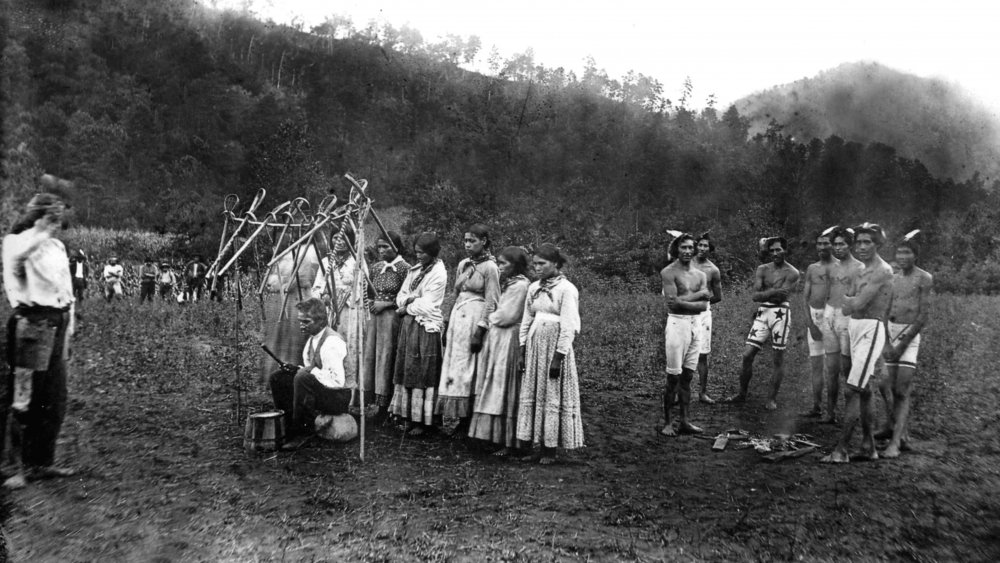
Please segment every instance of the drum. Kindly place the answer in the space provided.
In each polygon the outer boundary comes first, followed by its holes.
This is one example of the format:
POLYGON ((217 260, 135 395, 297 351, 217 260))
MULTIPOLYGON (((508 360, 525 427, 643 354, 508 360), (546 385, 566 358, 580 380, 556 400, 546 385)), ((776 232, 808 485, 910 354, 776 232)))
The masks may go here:
POLYGON ((244 447, 247 452, 274 451, 281 447, 284 437, 284 411, 278 410, 267 412, 249 414, 247 419, 244 437, 244 447))

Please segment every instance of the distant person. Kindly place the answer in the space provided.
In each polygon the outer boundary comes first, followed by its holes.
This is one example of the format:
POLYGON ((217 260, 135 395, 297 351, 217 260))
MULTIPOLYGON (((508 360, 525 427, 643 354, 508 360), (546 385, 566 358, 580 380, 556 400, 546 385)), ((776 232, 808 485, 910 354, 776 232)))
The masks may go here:
POLYGON ((204 263, 200 254, 195 254, 192 260, 185 265, 184 273, 185 287, 185 301, 192 302, 200 300, 203 296, 203 294, 208 266, 204 263))
POLYGON ((833 255, 831 236, 834 228, 830 228, 819 234, 814 241, 819 260, 809 265, 806 270, 803 296, 809 313, 807 317, 807 338, 812 385, 812 409, 803 415, 810 418, 822 418, 822 413, 824 382, 827 382, 827 418, 834 418, 835 414, 839 385, 839 366, 838 357, 840 353, 839 341, 834 328, 834 309, 830 304, 830 292, 835 268, 839 261, 833 255))
POLYGON ((438 258, 440 243, 436 233, 425 232, 415 240, 414 249, 417 262, 409 270, 396 299, 396 312, 401 318, 393 380, 395 388, 389 412, 407 423, 406 433, 414 437, 421 436, 434 430, 434 411, 441 367, 441 335, 444 323, 442 309, 448 277, 444 263, 438 258))
POLYGON ((447 329, 436 413, 446 418, 458 418, 459 422, 454 431, 454 436, 463 437, 467 435, 473 412, 476 375, 484 369, 485 356, 480 355, 489 325, 488 317, 496 308, 500 292, 499 282, 500 274, 496 261, 491 252, 491 242, 487 226, 480 224, 474 224, 467 228, 464 234, 464 245, 467 257, 459 262, 453 287, 455 299, 447 329))
POLYGON ((178 284, 177 276, 169 262, 161 262, 157 282, 159 295, 162 300, 172 299, 174 291, 178 284))
POLYGON ((122 281, 124 274, 123 266, 119 264, 117 256, 112 256, 104 267, 103 272, 104 289, 105 299, 109 302, 115 299, 122 299, 124 294, 122 281))
POLYGON ((912 384, 916 370, 922 330, 927 324, 933 292, 933 276, 915 265, 919 255, 919 245, 910 238, 905 238, 895 246, 895 261, 899 268, 892 278, 892 299, 888 319, 888 340, 884 352, 887 376, 880 385, 880 391, 886 400, 887 416, 885 428, 874 438, 891 440, 882 455, 887 458, 897 458, 901 450, 907 448, 907 426, 911 400, 912 384))
POLYGON ((773 352, 774 370, 765 409, 774 411, 777 407, 777 396, 784 374, 784 353, 791 324, 788 296, 796 287, 800 275, 798 270, 784 260, 788 242, 782 237, 770 237, 765 240, 765 247, 771 258, 770 262, 758 266, 755 273, 752 300, 759 303, 743 354, 739 393, 729 398, 728 402, 744 402, 747 397, 749 385, 753 375, 753 365, 755 357, 769 339, 773 352))
POLYGON ((872 394, 868 384, 875 370, 875 363, 882 353, 887 339, 885 324, 892 297, 893 269, 878 255, 878 249, 886 242, 881 226, 867 223, 854 229, 855 253, 865 267, 856 270, 843 305, 844 313, 850 315, 849 331, 851 342, 851 370, 847 380, 846 400, 847 404, 845 418, 841 436, 833 451, 820 461, 827 463, 846 463, 852 458, 847 449, 855 426, 860 418, 862 433, 861 451, 853 457, 872 460, 878 458, 872 433, 872 394))
POLYGON ((374 422, 381 423, 387 419, 393 394, 393 372, 395 365, 400 322, 400 317, 396 313, 396 298, 410 269, 410 264, 403 259, 400 253, 403 249, 402 239, 398 233, 391 231, 378 237, 376 247, 379 259, 371 269, 372 296, 369 307, 370 316, 364 336, 364 358, 363 373, 366 393, 365 404, 375 404, 374 422))
POLYGON ((682 434, 699 434, 702 429, 690 423, 688 418, 691 395, 691 382, 697 369, 704 331, 700 315, 707 311, 712 294, 706 273, 692 264, 695 253, 696 238, 688 234, 682 234, 671 242, 670 254, 675 260, 661 271, 662 293, 666 300, 668 313, 665 331, 666 365, 667 381, 663 401, 665 425, 661 431, 663 435, 673 437, 682 434), (670 409, 676 395, 679 406, 678 426, 676 431, 671 423, 670 409))
POLYGON ((90 273, 90 267, 86 256, 82 248, 71 253, 70 260, 70 270, 72 278, 73 292, 76 302, 80 302, 85 299, 90 273))
POLYGON ((519 337, 525 369, 522 380, 517 419, 517 437, 523 445, 540 447, 538 453, 528 456, 528 460, 538 460, 542 465, 555 464, 557 448, 569 450, 584 447, 584 439, 578 377, 573 344, 580 330, 579 291, 561 272, 566 260, 557 247, 546 242, 536 247, 533 259, 534 270, 539 279, 529 286, 519 337))
POLYGON ((347 413, 355 383, 343 370, 348 347, 342 337, 328 326, 328 313, 326 305, 319 299, 312 298, 297 304, 297 319, 301 331, 307 338, 300 357, 302 365, 284 366, 270 376, 269 383, 275 407, 285 412, 287 443, 281 449, 294 449, 300 446, 313 434, 315 417, 321 414, 338 415, 347 413))
POLYGON ((159 275, 159 270, 152 258, 147 257, 140 269, 139 273, 140 283, 140 295, 139 300, 141 304, 149 300, 151 303, 156 293, 157 279, 159 275))
MULTIPOLYGON (((13 310, 7 324, 7 360, 9 368, 0 387, 0 437, 5 436, 9 410, 14 408, 14 419, 21 429, 22 466, 20 472, 4 481, 4 487, 14 489, 23 487, 31 480, 72 476, 75 471, 54 465, 57 439, 66 412, 67 400, 67 361, 73 329, 73 285, 65 246, 54 235, 62 226, 65 205, 57 196, 40 192, 27 203, 26 212, 14 225, 2 243, 2 267, 5 292, 13 310), (12 397, 15 388, 24 392, 18 397, 12 397)), ((4 443, 0 438, 0 451, 4 443)))
POLYGON ((213 274, 206 276, 205 286, 208 288, 210 301, 221 302, 223 301, 223 296, 228 288, 229 274, 229 270, 221 275, 213 274))
POLYGON ((500 275, 500 294, 497 307, 488 317, 489 327, 481 353, 484 359, 483 368, 475 380, 475 402, 469 432, 470 437, 486 441, 501 446, 493 455, 505 456, 518 447, 516 432, 521 373, 518 367, 520 351, 519 334, 528 289, 530 282, 526 276, 528 267, 528 255, 521 247, 510 246, 503 249, 497 257, 497 264, 500 275))
POLYGON ((721 282, 721 273, 719 269, 709 258, 709 254, 715 251, 715 245, 707 231, 698 238, 696 249, 697 254, 692 264, 706 275, 708 283, 708 288, 712 294, 705 311, 698 315, 702 333, 698 363, 699 385, 700 389, 699 402, 713 405, 716 401, 707 394, 707 385, 709 358, 711 351, 712 329, 712 318, 711 305, 722 301, 721 282))
MULTIPOLYGON (((832 316, 832 327, 837 343, 839 354, 826 356, 831 365, 827 366, 837 377, 829 376, 828 397, 836 401, 839 396, 840 381, 846 381, 851 369, 851 348, 848 328, 850 317, 843 312, 844 297, 849 290, 853 279, 859 269, 865 266, 853 256, 851 250, 853 246, 853 228, 837 228, 832 233, 832 244, 833 254, 837 261, 832 268, 828 302, 832 316)), ((833 424, 837 422, 835 407, 822 418, 822 423, 833 424)))

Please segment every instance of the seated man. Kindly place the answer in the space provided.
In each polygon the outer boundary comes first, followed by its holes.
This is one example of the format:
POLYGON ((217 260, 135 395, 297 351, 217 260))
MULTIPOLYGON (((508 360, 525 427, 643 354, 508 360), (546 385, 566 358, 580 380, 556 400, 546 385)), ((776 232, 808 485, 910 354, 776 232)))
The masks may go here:
POLYGON ((315 417, 320 414, 338 415, 347 413, 355 382, 346 380, 344 365, 348 347, 342 337, 328 326, 327 308, 321 300, 313 298, 296 304, 301 332, 307 337, 302 357, 303 367, 283 363, 281 370, 270 375, 269 382, 275 407, 285 411, 286 433, 286 445, 282 449, 294 449, 299 447, 313 434, 315 417))

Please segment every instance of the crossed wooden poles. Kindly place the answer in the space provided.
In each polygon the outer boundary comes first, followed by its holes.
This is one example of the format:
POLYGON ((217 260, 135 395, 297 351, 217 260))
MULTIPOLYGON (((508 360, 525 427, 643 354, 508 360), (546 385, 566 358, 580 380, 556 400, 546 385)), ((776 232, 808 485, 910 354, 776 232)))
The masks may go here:
MULTIPOLYGON (((256 242, 263 234, 271 240, 271 256, 256 292, 263 308, 263 297, 271 271, 278 275, 282 304, 280 315, 284 316, 290 289, 274 266, 290 253, 294 262, 289 281, 294 280, 299 299, 303 298, 301 286, 297 282, 297 274, 309 251, 314 252, 321 267, 324 258, 316 237, 328 237, 328 232, 336 231, 332 239, 342 241, 355 259, 355 281, 350 294, 338 299, 334 275, 325 275, 327 292, 339 318, 343 304, 351 297, 361 303, 371 284, 365 257, 365 224, 370 220, 374 222, 389 245, 399 252, 372 206, 372 201, 367 192, 368 180, 356 180, 351 174, 344 174, 352 187, 347 202, 338 208, 336 195, 326 196, 311 215, 309 201, 303 197, 281 203, 259 218, 257 213, 266 195, 266 190, 260 189, 246 210, 238 215, 239 198, 234 193, 225 196, 222 214, 224 222, 217 255, 207 274, 213 280, 210 290, 214 291, 219 277, 232 269, 238 274, 240 256, 252 247, 256 253, 256 242), (356 234, 356 246, 352 246, 344 233, 350 227, 356 234), (250 232, 237 248, 237 242, 246 230, 250 232), (276 238, 268 232, 268 227, 279 230, 276 238)), ((356 315, 347 321, 357 323, 356 340, 360 410, 360 460, 365 460, 365 381, 362 373, 364 332, 368 315, 367 307, 354 307, 356 315)), ((237 358, 237 420, 242 411, 241 380, 237 358)), ((333 262, 333 241, 326 239, 329 263, 333 262)))

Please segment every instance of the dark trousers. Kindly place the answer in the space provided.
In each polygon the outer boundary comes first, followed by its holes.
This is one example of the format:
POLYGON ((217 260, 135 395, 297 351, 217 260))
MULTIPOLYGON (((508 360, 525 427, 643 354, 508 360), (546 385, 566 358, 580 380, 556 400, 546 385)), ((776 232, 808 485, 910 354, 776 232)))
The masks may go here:
MULTIPOLYGON (((30 404, 25 412, 14 412, 14 419, 21 429, 22 464, 26 467, 44 467, 54 464, 56 441, 66 412, 67 398, 67 373, 64 346, 69 313, 57 309, 37 307, 16 309, 7 322, 7 356, 8 368, 0 386, 0 437, 6 437, 8 417, 13 399, 15 375, 13 368, 17 352, 16 325, 21 315, 35 321, 44 319, 57 329, 48 371, 33 371, 30 404)), ((0 459, 4 459, 2 453, 3 444, 0 440, 0 459)))
POLYGON ((161 284, 159 287, 159 293, 161 298, 165 300, 171 298, 173 291, 173 284, 161 284))
POLYGON ((87 285, 86 279, 74 277, 72 280, 73 291, 74 297, 76 301, 80 301, 84 300, 85 296, 85 292, 87 285))
POLYGON ((347 413, 353 390, 345 388, 332 389, 321 384, 313 374, 306 372, 290 373, 278 370, 270 375, 269 382, 275 407, 284 411, 288 437, 311 432, 313 428, 315 417, 320 414, 337 415, 347 413))
POLYGON ((156 281, 142 281, 140 284, 140 303, 147 301, 152 301, 155 295, 156 285, 156 281))

